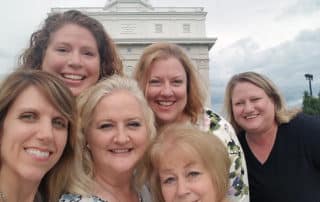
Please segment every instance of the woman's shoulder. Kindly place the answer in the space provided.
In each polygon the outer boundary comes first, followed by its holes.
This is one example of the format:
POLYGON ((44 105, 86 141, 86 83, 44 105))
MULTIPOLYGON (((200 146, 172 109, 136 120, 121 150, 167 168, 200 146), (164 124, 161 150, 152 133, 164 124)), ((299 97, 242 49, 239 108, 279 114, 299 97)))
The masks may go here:
POLYGON ((213 132, 216 131, 221 131, 229 133, 234 133, 234 130, 230 123, 220 115, 212 110, 207 108, 208 109, 204 109, 202 116, 199 119, 197 124, 201 127, 199 128, 205 131, 209 131, 213 132))
POLYGON ((305 123, 312 123, 318 125, 319 125, 320 121, 320 116, 318 115, 309 115, 304 113, 300 113, 296 115, 291 121, 291 122, 296 123, 294 122, 305 123))
POLYGON ((68 193, 66 194, 64 194, 60 197, 59 202, 107 202, 107 201, 100 198, 96 196, 83 196, 78 194, 74 194, 68 193))
POLYGON ((240 148, 240 144, 236 135, 235 131, 229 122, 227 121, 220 115, 210 109, 205 109, 204 111, 204 115, 201 121, 199 119, 197 124, 200 129, 204 131, 207 131, 212 133, 216 136, 220 138, 221 141, 231 148, 240 148))
POLYGON ((145 202, 152 202, 152 198, 151 193, 147 186, 145 185, 144 185, 141 190, 139 194, 140 201, 145 202))
POLYGON ((228 196, 231 201, 249 201, 249 194, 248 181, 247 170, 243 151, 235 132, 233 128, 229 122, 225 120, 222 116, 215 112, 210 109, 205 109, 203 114, 204 116, 199 125, 202 130, 211 132, 211 133, 219 138, 225 145, 229 154, 230 159, 232 164, 230 168, 229 178, 230 182, 229 193, 228 191, 228 196))
POLYGON ((310 131, 314 130, 316 131, 320 131, 320 116, 318 115, 310 115, 302 113, 299 113, 286 124, 284 124, 285 127, 290 128, 293 130, 298 130, 298 131, 303 129, 304 131, 306 130, 310 130, 310 131))

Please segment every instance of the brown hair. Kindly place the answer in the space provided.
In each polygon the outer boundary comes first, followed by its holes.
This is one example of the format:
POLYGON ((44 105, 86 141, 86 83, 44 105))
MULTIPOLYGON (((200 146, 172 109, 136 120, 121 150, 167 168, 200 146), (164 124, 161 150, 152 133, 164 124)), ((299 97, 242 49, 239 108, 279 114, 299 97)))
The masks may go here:
POLYGON ((262 89, 268 96, 273 102, 275 106, 275 119, 278 125, 289 122, 300 110, 296 109, 288 110, 285 104, 284 99, 280 92, 274 83, 270 79, 263 75, 253 72, 244 72, 239 74, 234 75, 229 81, 226 88, 225 92, 224 103, 224 108, 227 118, 230 122, 237 132, 241 132, 243 130, 236 122, 233 115, 232 106, 232 92, 235 87, 238 83, 244 82, 248 82, 262 89))
POLYGON ((158 60, 164 60, 172 57, 177 59, 183 66, 187 76, 187 102, 186 106, 184 110, 186 114, 190 116, 193 123, 197 121, 199 114, 203 112, 206 96, 205 90, 204 86, 199 77, 199 75, 196 69, 187 55, 180 46, 174 44, 168 43, 155 43, 145 48, 142 55, 139 60, 136 66, 134 74, 134 78, 138 81, 140 87, 146 95, 146 90, 148 86, 148 82, 150 71, 150 67, 152 63, 158 60))
POLYGON ((68 121, 68 135, 67 142, 61 157, 57 163, 48 171, 42 180, 40 186, 42 193, 50 202, 57 201, 68 185, 69 185, 71 176, 77 172, 75 154, 80 151, 76 146, 76 128, 77 130, 76 119, 77 113, 75 100, 69 89, 65 87, 62 81, 50 74, 42 71, 32 70, 17 70, 9 75, 2 83, 0 94, 0 127, 2 128, 6 116, 8 111, 16 99, 24 90, 30 86, 34 86, 42 92, 51 103, 68 121))
POLYGON ((46 50, 50 41, 51 35, 62 27, 67 24, 74 24, 82 27, 90 31, 90 32, 94 37, 96 41, 98 48, 100 59, 100 79, 115 74, 123 75, 123 68, 122 63, 120 59, 116 50, 116 47, 112 40, 106 32, 103 26, 100 22, 93 18, 86 15, 79 11, 75 10, 71 10, 61 13, 54 13, 50 15, 46 18, 42 27, 37 31, 32 34, 30 38, 29 47, 24 51, 20 57, 20 62, 24 68, 41 69, 46 50))

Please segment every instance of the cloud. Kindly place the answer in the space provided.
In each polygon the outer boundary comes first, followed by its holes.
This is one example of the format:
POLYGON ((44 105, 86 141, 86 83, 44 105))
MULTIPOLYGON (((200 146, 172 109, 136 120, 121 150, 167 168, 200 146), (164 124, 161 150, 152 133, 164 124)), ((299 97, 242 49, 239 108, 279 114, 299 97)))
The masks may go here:
POLYGON ((299 16, 310 15, 312 14, 320 11, 320 1, 318 0, 306 0, 300 1, 302 0, 297 0, 296 2, 292 4, 288 7, 283 10, 283 12, 280 17, 284 17, 299 16))
POLYGON ((3 19, 1 33, 0 42, 2 49, 0 52, 0 66, 1 64, 0 74, 4 74, 13 70, 14 66, 16 66, 19 54, 21 54, 22 50, 26 47, 31 33, 37 29, 42 21, 45 19, 49 10, 52 0, 34 0, 26 1, 13 0, 9 1, 4 1, 0 9, 0 18, 3 19))
POLYGON ((14 63, 13 58, 15 57, 13 53, 9 50, 8 49, 0 48, 0 79, 7 73, 12 69, 13 69, 14 63))
POLYGON ((0 59, 3 59, 7 57, 11 56, 10 53, 3 48, 0 48, 0 59))
POLYGON ((301 32, 292 40, 280 44, 274 47, 263 50, 259 49, 259 44, 255 42, 252 38, 248 38, 242 39, 216 53, 211 55, 212 61, 210 64, 211 69, 210 73, 212 97, 211 99, 212 105, 215 110, 220 111, 222 106, 224 90, 227 82, 231 76, 237 73, 245 71, 255 71, 267 75, 279 87, 280 91, 284 94, 288 104, 291 106, 300 105, 304 90, 308 90, 308 84, 304 76, 305 73, 310 73, 314 75, 313 88, 314 94, 318 93, 320 89, 320 68, 319 64, 320 52, 320 28, 312 30, 305 30, 301 32))

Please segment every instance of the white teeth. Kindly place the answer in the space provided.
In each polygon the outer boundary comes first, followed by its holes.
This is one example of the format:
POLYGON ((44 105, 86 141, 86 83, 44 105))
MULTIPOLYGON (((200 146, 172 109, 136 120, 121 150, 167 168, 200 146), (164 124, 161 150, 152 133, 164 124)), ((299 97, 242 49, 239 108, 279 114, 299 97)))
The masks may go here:
POLYGON ((126 153, 130 151, 130 149, 112 149, 111 151, 115 153, 126 153))
POLYGON ((77 80, 81 80, 85 77, 84 76, 72 74, 63 74, 63 77, 68 79, 77 80))
POLYGON ((158 105, 169 106, 171 105, 175 102, 171 101, 159 101, 158 103, 160 104, 158 105))
POLYGON ((251 116, 246 116, 246 119, 251 119, 257 117, 257 115, 249 115, 251 116))
POLYGON ((49 152, 47 151, 42 151, 35 149, 27 149, 26 152, 39 158, 44 158, 49 156, 49 152))

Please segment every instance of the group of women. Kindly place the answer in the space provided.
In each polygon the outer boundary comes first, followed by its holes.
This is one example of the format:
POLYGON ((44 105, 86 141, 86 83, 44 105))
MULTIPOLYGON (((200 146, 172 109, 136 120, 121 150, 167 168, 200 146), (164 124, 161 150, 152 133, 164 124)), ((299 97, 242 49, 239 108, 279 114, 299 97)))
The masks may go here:
POLYGON ((100 202, 177 202, 202 201, 206 202, 293 201, 313 201, 320 198, 320 151, 318 146, 320 130, 319 119, 306 116, 296 110, 287 110, 281 95, 272 82, 264 76, 253 72, 246 72, 233 76, 226 87, 225 108, 229 121, 205 107, 206 95, 196 69, 181 47, 168 43, 156 43, 145 48, 131 79, 123 75, 122 65, 114 44, 98 21, 78 11, 71 10, 63 13, 56 13, 49 16, 40 29, 32 34, 29 46, 21 55, 19 68, 2 82, 0 92, 0 202, 34 201, 71 202, 85 201, 100 202))

